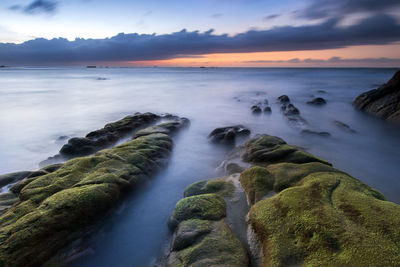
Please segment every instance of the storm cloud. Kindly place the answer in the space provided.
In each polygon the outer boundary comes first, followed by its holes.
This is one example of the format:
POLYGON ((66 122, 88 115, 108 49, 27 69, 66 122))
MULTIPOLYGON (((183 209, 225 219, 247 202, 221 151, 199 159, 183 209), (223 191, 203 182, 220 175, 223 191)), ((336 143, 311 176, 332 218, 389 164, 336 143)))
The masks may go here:
POLYGON ((153 34, 119 34, 111 38, 101 39, 76 39, 72 41, 62 38, 49 40, 40 38, 25 42, 21 44, 0 43, 0 64, 13 65, 29 64, 34 65, 59 64, 72 64, 82 62, 140 61, 169 59, 179 57, 217 53, 289 51, 330 49, 358 45, 376 45, 392 43, 400 40, 400 26, 392 17, 385 15, 377 15, 362 21, 355 25, 344 27, 337 26, 338 19, 331 19, 317 25, 277 27, 267 30, 254 30, 231 36, 224 34, 220 35, 214 34, 212 30, 202 33, 197 31, 189 32, 184 30, 170 34, 157 35, 153 34))
POLYGON ((305 8, 306 9, 299 10, 295 13, 300 17, 311 19, 319 19, 328 18, 347 15, 352 13, 365 12, 374 14, 387 12, 397 8, 400 10, 400 0, 312 0, 310 5, 305 8))
POLYGON ((54 1, 44 0, 35 0, 25 6, 18 5, 14 5, 8 8, 11 10, 17 11, 21 11, 27 14, 31 14, 50 13, 54 13, 56 10, 58 6, 58 2, 54 1))

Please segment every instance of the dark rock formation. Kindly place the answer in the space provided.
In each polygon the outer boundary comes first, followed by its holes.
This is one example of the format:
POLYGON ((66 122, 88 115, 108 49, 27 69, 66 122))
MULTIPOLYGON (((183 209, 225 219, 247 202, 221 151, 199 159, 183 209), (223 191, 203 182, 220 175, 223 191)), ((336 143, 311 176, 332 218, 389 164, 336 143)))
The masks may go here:
POLYGON ((290 103, 290 100, 288 96, 287 95, 283 95, 277 98, 277 99, 281 104, 285 104, 290 103))
POLYGON ((347 132, 354 133, 355 133, 357 132, 348 125, 340 121, 334 120, 333 123, 339 128, 347 132))
POLYGON ((40 266, 44 265, 53 266, 62 265, 63 259, 56 254, 77 239, 87 234, 93 225, 106 217, 121 200, 124 195, 150 176, 158 169, 165 164, 172 148, 172 140, 167 134, 147 131, 146 135, 141 136, 116 147, 103 150, 92 156, 75 158, 68 161, 60 167, 56 166, 46 167, 42 171, 54 171, 50 173, 25 179, 19 189, 14 191, 18 194, 18 202, 0 216, 0 266, 40 266))
POLYGON ((372 114, 385 120, 391 121, 395 123, 400 124, 400 71, 397 71, 391 79, 385 84, 384 84, 377 89, 371 90, 358 96, 354 102, 357 108, 366 112, 372 114))
POLYGON ((266 113, 271 113, 272 111, 271 107, 267 106, 268 107, 264 107, 263 112, 266 113))
POLYGON ((313 100, 307 102, 307 104, 314 105, 325 105, 327 103, 325 99, 320 97, 316 97, 318 98, 314 98, 313 100))
POLYGON ((217 128, 212 131, 208 136, 209 140, 215 143, 225 142, 226 143, 233 143, 235 140, 237 136, 247 136, 251 133, 250 130, 242 125, 237 125, 233 126, 230 126, 217 128))
POLYGON ((317 136, 328 137, 332 135, 328 132, 322 131, 315 131, 308 129, 304 129, 301 132, 302 134, 315 135, 317 136))
POLYGON ((251 108, 251 109, 254 114, 258 114, 262 112, 262 111, 261 107, 257 105, 253 105, 251 108))

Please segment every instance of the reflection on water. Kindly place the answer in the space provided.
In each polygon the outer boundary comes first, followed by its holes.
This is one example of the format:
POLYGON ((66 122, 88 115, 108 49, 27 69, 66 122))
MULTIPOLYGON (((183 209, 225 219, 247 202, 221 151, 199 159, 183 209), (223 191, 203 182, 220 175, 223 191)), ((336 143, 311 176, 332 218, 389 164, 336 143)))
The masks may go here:
POLYGON ((60 136, 82 136, 92 130, 100 128, 106 123, 136 112, 172 113, 191 119, 191 126, 175 137, 175 148, 168 167, 136 192, 113 218, 111 226, 99 233, 95 247, 96 254, 83 260, 79 266, 148 266, 157 257, 169 236, 166 221, 176 202, 181 197, 185 187, 195 181, 213 178, 219 175, 215 170, 228 151, 208 143, 206 136, 216 127, 238 124, 242 124, 252 129, 252 134, 266 133, 282 137, 289 143, 304 147, 309 151, 330 161, 337 167, 344 170, 384 193, 390 200, 400 203, 398 166, 400 155, 400 128, 354 110, 351 101, 360 93, 388 80, 396 70, 390 69, 226 69, 168 68, 96 69, 74 68, 32 69, 10 69, 0 69, 0 125, 0 173, 37 168, 38 163, 49 156, 56 154, 64 142, 60 136), (288 94, 311 130, 329 132, 331 137, 301 134, 300 129, 283 116, 275 99, 282 94, 288 94), (267 99, 273 113, 255 115, 251 113, 250 106, 267 99), (320 108, 305 104, 315 97, 324 97, 328 103, 320 108), (356 133, 349 132, 333 121, 339 121, 349 125, 356 133))

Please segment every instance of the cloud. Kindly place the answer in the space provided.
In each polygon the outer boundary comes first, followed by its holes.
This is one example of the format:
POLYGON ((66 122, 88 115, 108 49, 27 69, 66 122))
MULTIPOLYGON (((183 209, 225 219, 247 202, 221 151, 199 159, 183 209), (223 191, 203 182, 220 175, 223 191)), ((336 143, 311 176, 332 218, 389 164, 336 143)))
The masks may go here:
POLYGON ((282 15, 278 14, 272 14, 267 16, 266 16, 262 19, 266 21, 274 19, 282 15))
POLYGON ((312 0, 310 5, 304 9, 296 11, 296 14, 300 17, 308 19, 321 19, 347 15, 354 13, 365 12, 375 14, 381 13, 395 9, 400 7, 400 0, 312 0))
POLYGON ((224 15, 221 13, 217 13, 213 14, 209 17, 217 19, 222 17, 224 15))
POLYGON ((340 57, 332 57, 326 60, 322 59, 315 59, 309 58, 301 60, 297 58, 295 58, 288 60, 266 60, 246 61, 242 62, 245 63, 267 64, 282 63, 293 63, 305 65, 306 64, 321 64, 325 65, 334 64, 351 64, 364 65, 389 64, 400 65, 400 58, 387 58, 383 57, 379 58, 370 58, 348 59, 344 59, 340 57))
POLYGON ((0 43, 0 64, 14 65, 23 64, 45 65, 50 64, 72 64, 82 62, 129 61, 161 60, 185 56, 202 55, 212 53, 257 52, 286 51, 315 50, 339 48, 357 45, 380 45, 400 41, 400 26, 393 18, 386 15, 379 15, 362 20, 357 24, 345 27, 337 27, 338 19, 332 19, 316 25, 276 27, 268 30, 254 30, 231 36, 224 34, 220 35, 214 34, 212 30, 202 33, 197 31, 189 32, 185 30, 169 34, 158 35, 154 34, 119 34, 111 38, 101 39, 76 39, 72 41, 62 38, 49 40, 41 38, 32 40, 21 44, 10 44, 0 43))
POLYGON ((27 14, 35 14, 46 13, 50 14, 55 12, 58 6, 58 2, 54 1, 46 0, 34 0, 29 4, 25 6, 19 5, 13 5, 9 7, 10 10, 17 11, 21 11, 27 14))

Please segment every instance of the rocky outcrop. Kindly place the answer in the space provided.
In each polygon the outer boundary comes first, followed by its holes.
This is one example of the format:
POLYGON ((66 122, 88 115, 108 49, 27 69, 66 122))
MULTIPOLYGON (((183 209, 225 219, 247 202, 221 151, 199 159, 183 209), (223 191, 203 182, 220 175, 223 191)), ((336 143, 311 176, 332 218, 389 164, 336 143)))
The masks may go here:
POLYGON ((223 196, 227 197, 233 193, 234 187, 231 181, 223 179, 215 179, 217 180, 203 181, 189 186, 185 191, 185 197, 177 203, 174 211, 169 221, 169 227, 175 231, 166 265, 172 267, 183 266, 221 266, 244 267, 249 266, 249 259, 245 247, 232 232, 225 219, 226 215, 226 205, 223 196))
POLYGON ((218 143, 233 143, 235 140, 237 136, 248 136, 251 132, 249 129, 242 125, 233 125, 235 126, 230 126, 217 128, 212 131, 209 135, 208 137, 211 142, 218 143))
MULTIPOLYGON (((157 122, 162 119, 174 122, 176 124, 167 124, 170 129, 166 129, 164 125, 158 125, 159 129, 163 132, 168 134, 168 131, 174 131, 176 127, 180 126, 188 122, 188 120, 184 118, 180 118, 169 114, 161 116, 159 115, 146 112, 148 113, 137 113, 134 115, 128 116, 118 121, 104 125, 104 128, 89 133, 84 137, 75 137, 68 140, 67 144, 63 145, 58 155, 51 157, 40 163, 40 166, 45 166, 55 162, 63 161, 69 159, 80 156, 85 156, 93 154, 99 150, 113 146, 122 139, 127 137, 137 131, 157 122)), ((150 129, 151 132, 154 129, 150 129)))
POLYGON ((247 142, 242 151, 245 159, 259 165, 242 172, 240 181, 247 194, 249 203, 252 206, 249 213, 249 223, 263 244, 263 266, 397 266, 400 258, 400 206, 385 200, 384 196, 374 189, 345 173, 332 167, 329 163, 311 155, 302 153, 295 156, 297 148, 288 145, 281 139, 269 136, 261 136, 247 142), (271 197, 266 197, 272 190, 277 194, 271 197))
MULTIPOLYGON (((92 156, 82 157, 69 160, 58 169, 53 166, 44 169, 48 171, 53 170, 53 172, 23 180, 27 182, 17 190, 19 200, 0 217, 0 266, 39 266, 50 261, 52 266, 56 265, 64 259, 57 258, 57 253, 76 239, 85 235, 90 228, 99 220, 107 216, 120 201, 125 194, 152 175, 157 170, 165 164, 172 148, 172 140, 168 135, 157 130, 153 132, 147 130, 146 134, 113 148, 103 150, 92 156)), ((163 127, 170 129, 172 126, 163 125, 163 127)))
POLYGON ((377 89, 371 90, 360 95, 355 99, 354 103, 357 108, 366 112, 372 114, 385 120, 391 121, 400 124, 400 71, 397 71, 391 79, 385 84, 384 84, 377 89))

